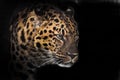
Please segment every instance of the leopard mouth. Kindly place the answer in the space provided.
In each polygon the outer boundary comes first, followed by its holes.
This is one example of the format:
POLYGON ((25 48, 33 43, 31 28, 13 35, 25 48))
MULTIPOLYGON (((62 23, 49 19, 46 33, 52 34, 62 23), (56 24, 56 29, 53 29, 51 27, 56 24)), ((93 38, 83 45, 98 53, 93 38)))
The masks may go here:
POLYGON ((60 63, 57 63, 58 66, 63 67, 70 68, 71 67, 77 62, 78 58, 78 53, 72 53, 74 54, 68 53, 68 56, 64 59, 60 61, 58 62, 60 63))
POLYGON ((56 55, 55 57, 55 55, 52 57, 45 59, 44 58, 44 62, 40 65, 44 66, 47 65, 56 65, 60 67, 69 68, 71 67, 77 62, 78 58, 78 53, 71 53, 67 52, 66 55, 62 56, 64 55, 56 55))

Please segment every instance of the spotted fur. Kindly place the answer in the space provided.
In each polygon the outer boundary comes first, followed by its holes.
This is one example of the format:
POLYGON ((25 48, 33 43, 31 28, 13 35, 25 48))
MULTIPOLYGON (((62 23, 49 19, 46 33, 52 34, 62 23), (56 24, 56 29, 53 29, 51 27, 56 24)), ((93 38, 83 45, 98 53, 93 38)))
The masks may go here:
POLYGON ((36 68, 40 68, 42 66, 55 64, 62 67, 70 67, 77 61, 78 57, 78 52, 77 48, 79 36, 77 28, 77 24, 75 20, 74 19, 74 14, 68 14, 72 12, 72 10, 70 9, 65 10, 67 11, 63 11, 53 6, 46 4, 39 4, 39 5, 31 7, 27 7, 20 11, 15 15, 17 16, 13 18, 10 28, 10 41, 11 59, 12 69, 14 73, 13 74, 17 77, 14 77, 14 80, 34 80, 33 76, 36 69, 36 68))

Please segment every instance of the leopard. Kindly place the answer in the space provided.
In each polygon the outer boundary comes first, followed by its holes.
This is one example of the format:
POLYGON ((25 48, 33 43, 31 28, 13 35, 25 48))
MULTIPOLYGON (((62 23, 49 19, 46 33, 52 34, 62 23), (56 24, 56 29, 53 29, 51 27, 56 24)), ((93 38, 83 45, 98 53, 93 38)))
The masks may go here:
POLYGON ((43 66, 50 65, 55 65, 60 67, 69 68, 71 67, 78 61, 79 53, 78 47, 79 37, 78 25, 74 17, 74 11, 72 7, 69 7, 65 10, 63 10, 56 6, 48 4, 36 4, 38 5, 33 5, 29 7, 26 7, 17 12, 12 19, 10 25, 10 30, 9 28, 10 34, 10 53, 11 57, 10 64, 11 74, 15 76, 12 77, 12 80, 36 80, 34 76, 37 69, 43 66))

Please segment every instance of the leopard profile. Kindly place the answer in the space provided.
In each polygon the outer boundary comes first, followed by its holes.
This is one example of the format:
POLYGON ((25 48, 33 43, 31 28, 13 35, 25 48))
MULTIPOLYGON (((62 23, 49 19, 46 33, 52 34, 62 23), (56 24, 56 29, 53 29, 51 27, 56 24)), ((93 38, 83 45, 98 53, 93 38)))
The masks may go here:
POLYGON ((15 76, 13 80, 35 80, 34 77, 34 73, 36 70, 36 68, 40 68, 41 66, 50 65, 57 65, 61 67, 71 67, 78 59, 78 45, 79 37, 78 26, 74 18, 74 16, 73 12, 71 8, 66 9, 66 11, 64 11, 52 5, 46 4, 40 4, 30 7, 26 7, 17 13, 13 19, 10 25, 10 43, 11 61, 12 71, 15 76))

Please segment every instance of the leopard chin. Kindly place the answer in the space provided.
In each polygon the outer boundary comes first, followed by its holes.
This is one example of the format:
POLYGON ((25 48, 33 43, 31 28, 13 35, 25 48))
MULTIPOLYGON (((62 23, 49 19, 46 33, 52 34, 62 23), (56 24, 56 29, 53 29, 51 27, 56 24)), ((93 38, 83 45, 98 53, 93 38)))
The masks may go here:
POLYGON ((72 63, 64 64, 60 63, 62 64, 58 64, 59 67, 63 67, 68 68, 72 67, 73 64, 72 63))

